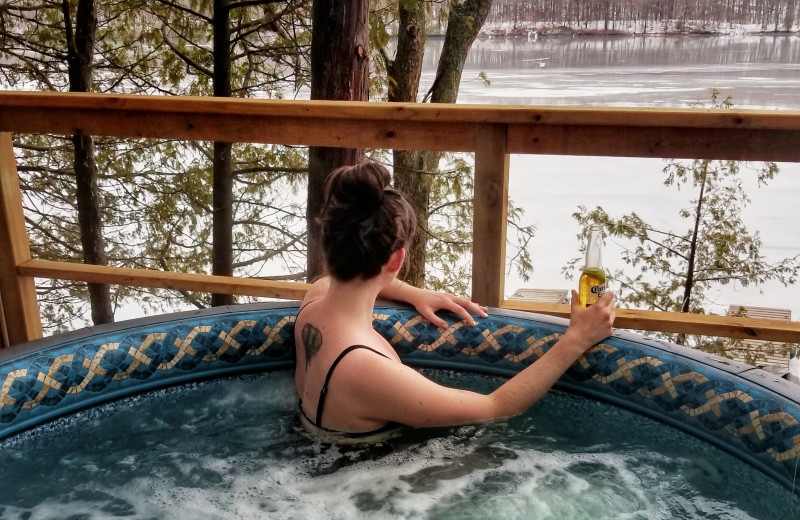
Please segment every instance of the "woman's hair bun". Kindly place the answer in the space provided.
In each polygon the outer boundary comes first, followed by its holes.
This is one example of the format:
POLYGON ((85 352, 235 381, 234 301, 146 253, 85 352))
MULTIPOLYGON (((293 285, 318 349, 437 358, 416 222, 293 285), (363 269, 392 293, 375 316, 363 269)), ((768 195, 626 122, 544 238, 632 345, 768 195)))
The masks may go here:
POLYGON ((390 173, 385 167, 377 163, 365 163, 352 166, 341 167, 333 171, 329 177, 326 189, 327 197, 326 205, 342 205, 368 212, 374 211, 381 205, 385 188, 389 186, 391 179, 390 173))

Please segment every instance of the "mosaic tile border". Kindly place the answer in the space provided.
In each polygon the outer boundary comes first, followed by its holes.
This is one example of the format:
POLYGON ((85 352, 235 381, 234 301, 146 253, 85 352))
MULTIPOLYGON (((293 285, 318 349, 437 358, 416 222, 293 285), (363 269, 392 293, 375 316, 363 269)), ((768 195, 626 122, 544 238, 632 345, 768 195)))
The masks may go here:
MULTIPOLYGON (((293 327, 296 304, 259 304, 145 319, 91 329, 14 348, 17 358, 4 351, 0 360, 0 439, 79 409, 140 392, 201 379, 248 372, 290 368, 294 363, 293 327)), ((765 378, 762 371, 677 346, 623 332, 595 347, 560 380, 559 387, 595 397, 656 418, 703 438, 749 462, 800 494, 800 486, 793 487, 800 461, 800 386, 773 377, 765 378)), ((374 326, 410 365, 488 373, 511 376, 536 360, 553 346, 565 329, 566 321, 544 316, 495 310, 473 328, 448 316, 449 327, 442 332, 406 307, 383 306, 376 308, 374 326)))

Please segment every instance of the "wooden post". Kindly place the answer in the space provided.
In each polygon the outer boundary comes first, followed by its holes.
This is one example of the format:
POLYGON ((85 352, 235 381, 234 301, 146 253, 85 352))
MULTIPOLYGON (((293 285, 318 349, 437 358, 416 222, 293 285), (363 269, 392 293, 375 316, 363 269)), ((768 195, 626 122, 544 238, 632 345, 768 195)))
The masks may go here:
POLYGON ((473 235, 472 286, 472 300, 482 305, 499 307, 504 299, 509 171, 509 157, 507 153, 507 124, 482 124, 477 127, 475 150, 474 214, 473 235))
POLYGON ((16 267, 32 259, 24 218, 21 195, 14 154, 11 133, 0 132, 0 298, 2 302, 3 316, 9 344, 13 345, 42 337, 42 327, 33 277, 17 276, 16 267))
POLYGON ((7 348, 11 346, 10 341, 8 335, 8 329, 5 322, 5 316, 2 303, 2 296, 0 293, 0 349, 7 348))

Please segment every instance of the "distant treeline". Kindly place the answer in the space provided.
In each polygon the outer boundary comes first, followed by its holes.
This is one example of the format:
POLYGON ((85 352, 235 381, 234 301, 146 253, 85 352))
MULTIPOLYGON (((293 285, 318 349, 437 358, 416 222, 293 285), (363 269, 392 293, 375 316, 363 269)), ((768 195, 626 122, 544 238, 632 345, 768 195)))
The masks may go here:
POLYGON ((613 30, 632 26, 640 28, 670 22, 678 32, 684 28, 700 28, 723 24, 732 25, 759 25, 762 30, 782 31, 791 29, 800 17, 800 0, 494 0, 487 23, 491 25, 512 23, 514 27, 560 25, 576 28, 580 27, 613 30))

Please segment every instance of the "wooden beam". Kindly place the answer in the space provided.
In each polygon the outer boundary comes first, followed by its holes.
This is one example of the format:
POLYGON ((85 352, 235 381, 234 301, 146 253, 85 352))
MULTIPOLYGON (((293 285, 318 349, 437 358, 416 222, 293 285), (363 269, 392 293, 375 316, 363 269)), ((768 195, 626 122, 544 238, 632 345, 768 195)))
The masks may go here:
POLYGON ((42 327, 34 280, 31 276, 19 276, 16 270, 17 266, 32 259, 25 221, 11 133, 0 132, 0 300, 2 300, 3 318, 1 326, 5 327, 2 333, 10 345, 21 343, 42 337, 42 327))
MULTIPOLYGON (((777 342, 800 343, 800 323, 780 320, 727 316, 624 309, 617 309, 614 327, 639 330, 751 339, 777 342)), ((570 307, 565 305, 517 300, 505 300, 500 307, 506 309, 533 312, 566 318, 569 318, 570 307)))
MULTIPOLYGON (((8 130, 3 126, 7 116, 39 108, 47 110, 57 120, 64 111, 102 111, 113 117, 124 114, 143 113, 221 115, 231 118, 242 116, 272 117, 298 119, 404 121, 482 124, 486 123, 554 125, 659 127, 734 128, 800 130, 800 110, 773 110, 628 107, 507 105, 394 103, 221 98, 184 96, 153 96, 114 94, 5 91, 0 93, 0 130, 8 130)), ((48 132, 50 120, 39 122, 42 134, 48 132)))
POLYGON ((298 118, 274 115, 165 113, 144 111, 112 111, 85 109, 81 110, 69 107, 56 110, 39 107, 30 109, 25 113, 17 111, 0 114, 0 128, 12 128, 21 133, 77 134, 139 138, 157 138, 199 141, 225 140, 229 142, 246 142, 291 145, 401 149, 421 149, 471 152, 475 125, 455 122, 449 123, 356 119, 342 120, 330 119, 320 116, 313 118, 298 118))
POLYGON ((98 283, 107 283, 130 286, 240 295, 285 299, 302 299, 310 286, 305 283, 261 280, 255 279, 150 270, 39 260, 30 260, 17 267, 17 273, 25 276, 60 279, 98 283))
POLYGON ((0 131, 101 135, 141 138, 205 140, 342 147, 474 151, 476 128, 482 123, 508 124, 508 153, 791 161, 800 161, 800 111, 683 109, 669 108, 504 106, 478 105, 236 99, 10 91, 0 93, 0 131))
POLYGON ((497 306, 503 301, 505 274, 509 170, 509 157, 506 151, 507 125, 499 124, 485 124, 479 126, 476 135, 474 198, 472 274, 472 300, 483 305, 497 306))
POLYGON ((669 158, 744 160, 760 160, 800 162, 800 130, 733 128, 709 127, 705 128, 669 126, 661 127, 622 125, 513 125, 509 126, 508 153, 563 155, 669 158))

